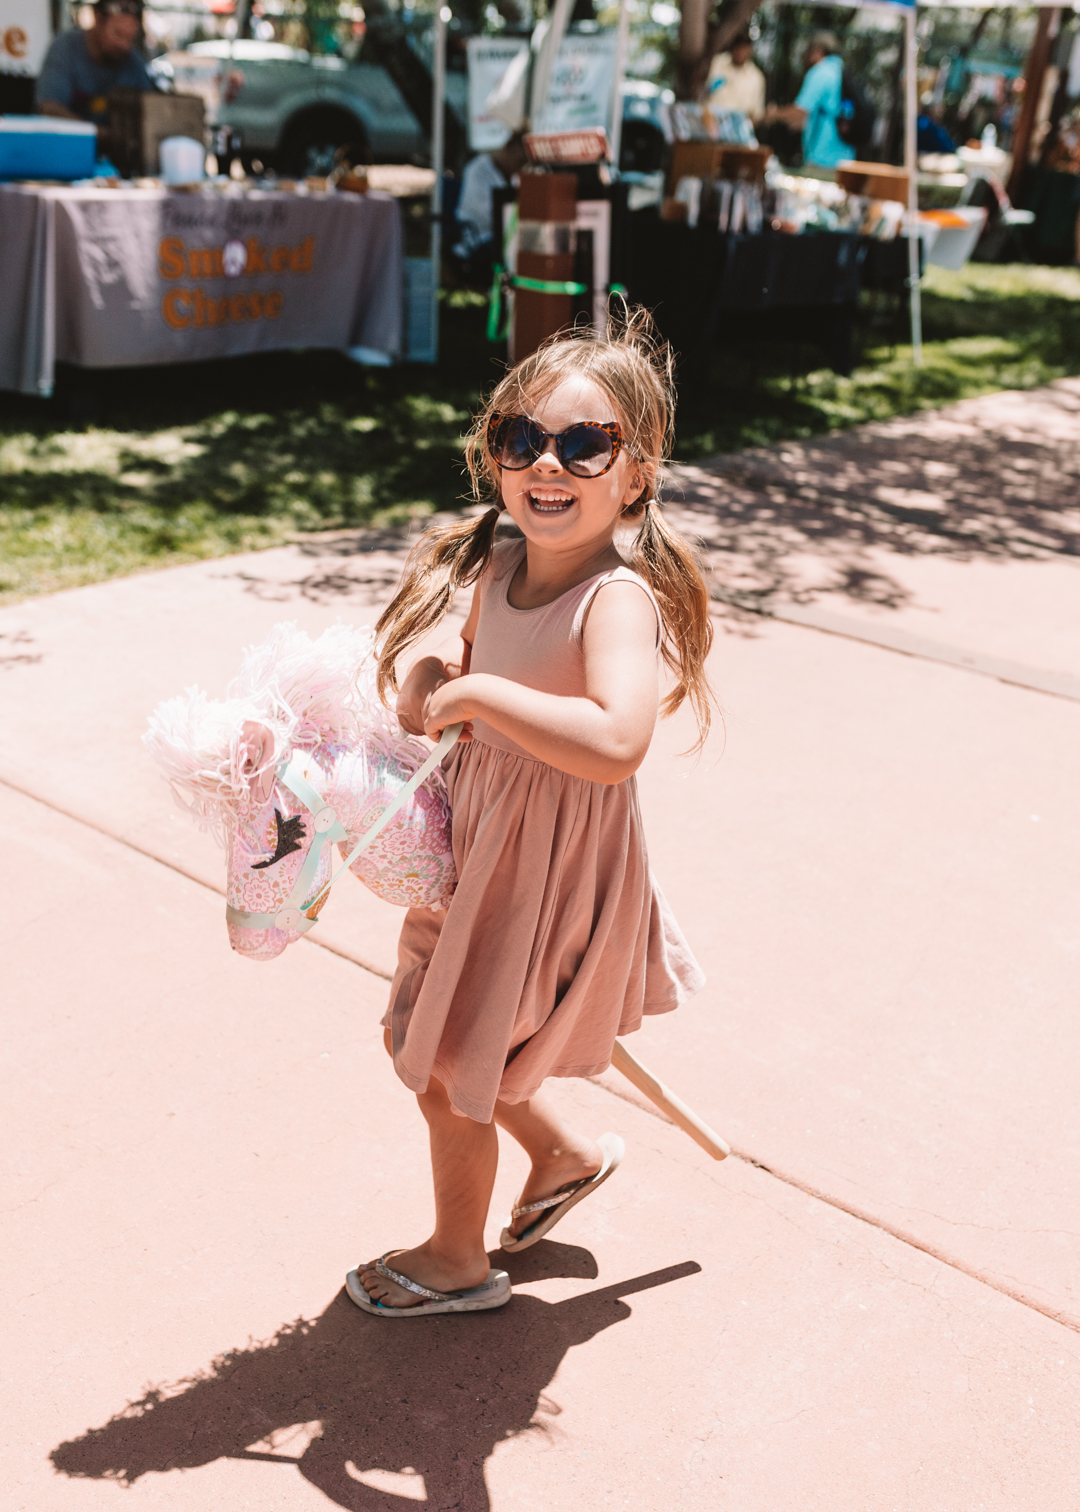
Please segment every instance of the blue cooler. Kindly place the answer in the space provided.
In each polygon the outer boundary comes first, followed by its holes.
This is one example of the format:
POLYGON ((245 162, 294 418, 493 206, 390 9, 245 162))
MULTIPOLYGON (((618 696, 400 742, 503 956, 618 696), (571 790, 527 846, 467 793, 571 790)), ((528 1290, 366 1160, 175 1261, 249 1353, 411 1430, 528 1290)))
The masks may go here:
POLYGON ((0 181, 19 179, 48 179, 75 180, 93 176, 96 156, 97 138, 96 128, 90 123, 38 116, 0 116, 0 181))

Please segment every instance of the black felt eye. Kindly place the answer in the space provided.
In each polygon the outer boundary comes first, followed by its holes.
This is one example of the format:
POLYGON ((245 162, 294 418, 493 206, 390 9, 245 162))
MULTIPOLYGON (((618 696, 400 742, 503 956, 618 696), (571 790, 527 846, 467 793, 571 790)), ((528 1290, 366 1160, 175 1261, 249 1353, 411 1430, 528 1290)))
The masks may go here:
POLYGON ((285 817, 275 807, 276 835, 276 849, 274 855, 268 860, 253 864, 252 869, 264 869, 273 865, 287 855, 302 849, 302 843, 305 837, 305 829, 301 816, 285 817))

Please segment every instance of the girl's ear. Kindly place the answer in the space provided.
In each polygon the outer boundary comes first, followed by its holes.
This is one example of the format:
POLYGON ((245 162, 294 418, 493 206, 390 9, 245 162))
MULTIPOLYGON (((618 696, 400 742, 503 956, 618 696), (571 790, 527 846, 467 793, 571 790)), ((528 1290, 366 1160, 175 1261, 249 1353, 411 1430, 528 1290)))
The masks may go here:
POLYGON ((652 493, 652 480, 638 461, 634 461, 630 472, 622 504, 622 512, 627 516, 635 515, 640 512, 640 508, 634 508, 652 493))
POLYGON ((622 503, 624 508, 637 500, 645 486, 646 482, 640 463, 634 461, 630 470, 622 503))

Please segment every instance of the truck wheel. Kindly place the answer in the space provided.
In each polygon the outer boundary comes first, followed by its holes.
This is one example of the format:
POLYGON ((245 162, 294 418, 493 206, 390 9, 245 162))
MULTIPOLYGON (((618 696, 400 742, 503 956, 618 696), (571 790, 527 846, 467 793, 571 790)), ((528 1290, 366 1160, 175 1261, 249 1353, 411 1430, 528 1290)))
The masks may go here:
POLYGON ((345 161, 353 165, 368 163, 371 157, 364 129, 357 119, 345 111, 327 109, 307 112, 289 121, 283 133, 277 155, 279 171, 286 176, 300 178, 310 174, 326 175, 336 165, 345 161))

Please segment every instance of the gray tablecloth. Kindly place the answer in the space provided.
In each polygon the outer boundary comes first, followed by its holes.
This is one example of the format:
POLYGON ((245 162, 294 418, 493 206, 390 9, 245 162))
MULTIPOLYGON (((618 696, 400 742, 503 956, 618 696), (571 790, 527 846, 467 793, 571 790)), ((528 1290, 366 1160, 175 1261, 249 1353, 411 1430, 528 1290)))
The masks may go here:
POLYGON ((180 362, 287 347, 361 348, 395 357, 401 348, 403 277, 401 218, 395 200, 386 194, 297 195, 270 191, 181 194, 152 189, 54 188, 0 184, 0 242, 4 265, 0 285, 0 388, 45 395, 51 393, 56 361, 96 367, 180 362))

